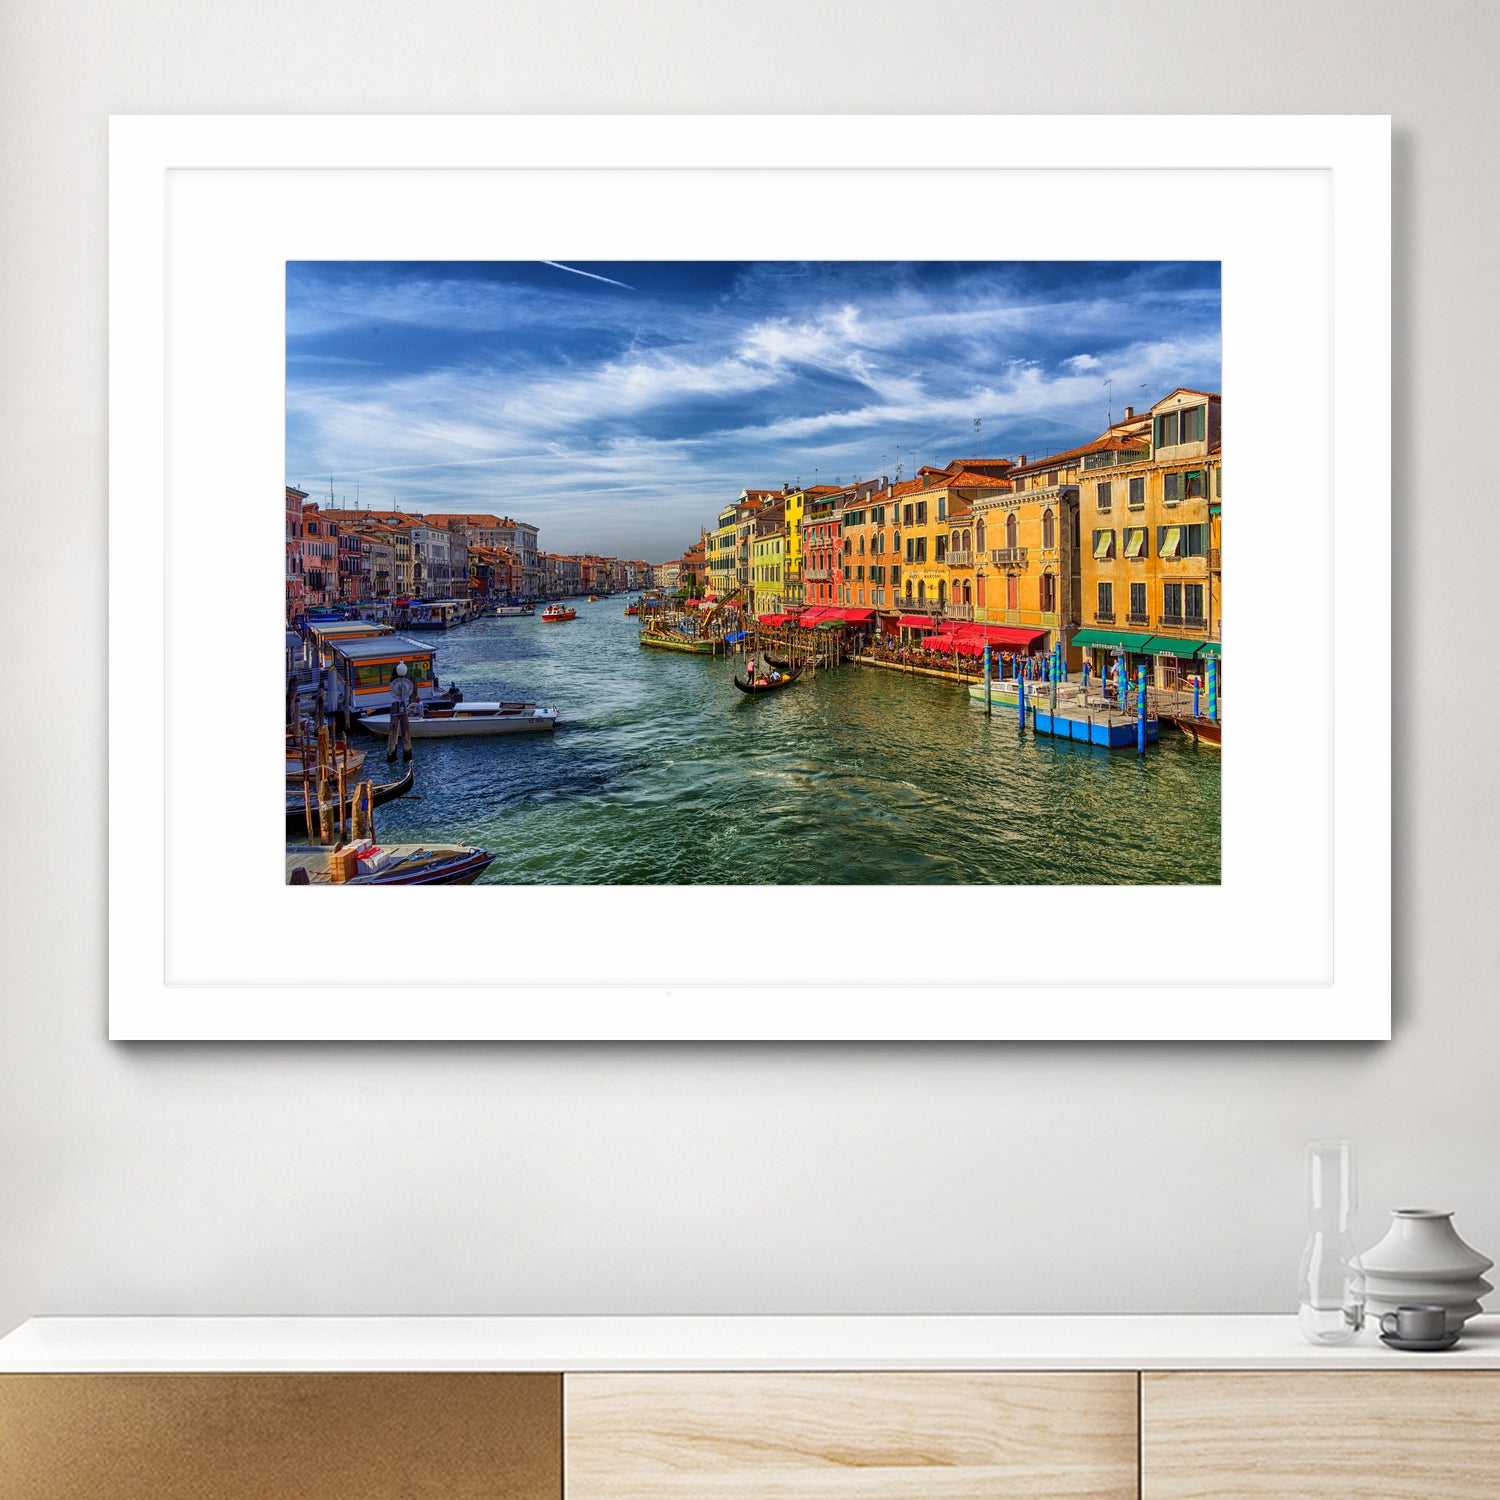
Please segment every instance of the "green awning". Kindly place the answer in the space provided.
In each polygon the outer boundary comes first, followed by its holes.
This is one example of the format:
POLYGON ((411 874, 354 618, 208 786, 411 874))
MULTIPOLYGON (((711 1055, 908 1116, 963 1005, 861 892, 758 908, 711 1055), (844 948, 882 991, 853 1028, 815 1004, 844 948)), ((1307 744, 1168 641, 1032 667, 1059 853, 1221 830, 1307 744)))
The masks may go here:
POLYGON ((1125 632, 1095 628, 1083 628, 1073 636, 1071 644, 1081 648, 1096 647, 1111 649, 1118 647, 1133 652, 1144 652, 1148 650, 1148 643, 1153 639, 1149 634, 1140 632, 1125 632))
POLYGON ((1219 658, 1221 654, 1221 643, 1217 641, 1209 641, 1200 644, 1198 654, 1202 656, 1219 658))
POLYGON ((1169 655, 1184 659, 1190 659, 1198 656, 1203 643, 1199 641, 1165 636, 1156 636, 1151 639, 1148 649, 1152 655, 1169 655))

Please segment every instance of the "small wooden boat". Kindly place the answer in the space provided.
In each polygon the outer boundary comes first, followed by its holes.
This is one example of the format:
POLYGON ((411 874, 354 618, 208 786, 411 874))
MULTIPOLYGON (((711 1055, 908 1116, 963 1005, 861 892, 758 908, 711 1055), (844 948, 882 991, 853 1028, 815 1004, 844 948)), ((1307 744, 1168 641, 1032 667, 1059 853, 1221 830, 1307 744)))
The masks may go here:
POLYGON ((639 605, 633 604, 626 607, 624 611, 624 616, 639 616, 639 605))
POLYGON ((588 595, 588 602, 599 602, 601 596, 594 594, 588 595))
POLYGON ((1222 721, 1188 715, 1186 716, 1173 716, 1172 721, 1182 732, 1192 738, 1195 742, 1216 748, 1221 747, 1222 737, 1222 721))
MULTIPOLYGON (((380 806, 404 795, 413 788, 415 775, 415 764, 409 764, 404 775, 399 780, 372 786, 371 806, 380 806)), ((307 807, 298 788, 295 795, 289 790, 286 799, 286 832, 306 831, 307 807)), ((354 788, 346 787, 347 793, 343 814, 345 827, 352 827, 355 796, 354 788)), ((311 812, 316 827, 319 816, 317 789, 315 784, 310 791, 311 812)), ((335 822, 339 819, 336 798, 333 807, 335 822)))
POLYGON ((492 612, 494 618, 509 618, 529 616, 533 613, 529 606, 519 605, 496 605, 492 612))
POLYGON ((335 878, 349 851, 336 851, 325 846, 287 844, 285 855, 285 869, 287 884, 332 885, 471 885, 493 860, 495 856, 478 847, 458 845, 382 844, 374 861, 348 859, 356 872, 343 879, 335 878))
MULTIPOLYGON (((365 751, 339 745, 333 751, 329 766, 330 773, 336 777, 338 768, 342 764, 346 781, 351 783, 362 767, 365 757, 365 751)), ((304 773, 304 759, 297 749, 289 749, 285 759, 285 778, 288 785, 295 782, 300 784, 304 773)), ((319 773, 315 756, 306 766, 309 775, 316 783, 319 773)))
POLYGON ((541 619, 543 623, 557 623, 575 620, 577 611, 565 605, 555 603, 550 605, 542 612, 541 619))
MULTIPOLYGON (((424 705, 423 716, 408 719, 412 739, 491 735, 554 730, 558 717, 558 709, 527 702, 477 702, 461 701, 457 703, 432 703, 424 705)), ((365 715, 359 723, 372 733, 386 735, 389 731, 389 713, 365 715)))
POLYGON ((789 672, 780 675, 779 680, 760 678, 750 681, 735 674, 733 680, 735 687, 744 693, 753 695, 776 691, 792 686, 800 677, 807 666, 806 661, 789 672))

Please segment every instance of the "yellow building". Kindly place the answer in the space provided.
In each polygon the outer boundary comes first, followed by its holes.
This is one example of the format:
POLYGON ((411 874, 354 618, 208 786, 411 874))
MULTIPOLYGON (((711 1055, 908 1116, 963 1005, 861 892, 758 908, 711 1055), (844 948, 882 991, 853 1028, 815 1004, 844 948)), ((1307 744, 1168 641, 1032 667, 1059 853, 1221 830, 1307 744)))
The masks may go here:
POLYGON ((786 550, 783 568, 784 604, 788 606, 803 604, 803 553, 802 530, 806 503, 804 490, 786 492, 785 499, 786 550))
POLYGON ((1078 645, 1091 652, 1096 669, 1123 658, 1132 674, 1141 663, 1151 668, 1156 685, 1169 688, 1202 673, 1202 657, 1218 654, 1221 635, 1220 516, 1221 488, 1220 395, 1179 387, 1135 421, 1128 444, 1119 444, 1108 462, 1098 448, 1084 462, 1079 495, 1085 535, 1078 645))
POLYGON ((757 517, 752 549, 751 590, 749 597, 750 612, 756 614, 781 612, 785 603, 785 574, 788 552, 788 537, 782 509, 780 504, 766 507, 757 517))
POLYGON ((732 504, 718 512, 716 527, 706 533, 706 565, 711 591, 722 598, 733 586, 735 569, 736 506, 732 504))

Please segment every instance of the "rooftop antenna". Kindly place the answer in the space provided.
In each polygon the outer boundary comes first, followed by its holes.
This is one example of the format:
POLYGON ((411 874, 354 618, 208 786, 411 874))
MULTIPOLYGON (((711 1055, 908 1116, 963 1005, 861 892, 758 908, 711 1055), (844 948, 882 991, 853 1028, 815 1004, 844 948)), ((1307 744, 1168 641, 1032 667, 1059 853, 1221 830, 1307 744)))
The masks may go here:
POLYGON ((980 456, 982 419, 976 417, 973 421, 975 450, 973 455, 976 459, 980 456))
POLYGON ((1141 402, 1143 411, 1148 407, 1147 396, 1147 384, 1142 382, 1140 386, 1141 396, 1141 402))
POLYGON ((1107 400, 1107 429, 1112 426, 1112 388, 1113 380, 1111 376, 1104 383, 1108 393, 1107 400))

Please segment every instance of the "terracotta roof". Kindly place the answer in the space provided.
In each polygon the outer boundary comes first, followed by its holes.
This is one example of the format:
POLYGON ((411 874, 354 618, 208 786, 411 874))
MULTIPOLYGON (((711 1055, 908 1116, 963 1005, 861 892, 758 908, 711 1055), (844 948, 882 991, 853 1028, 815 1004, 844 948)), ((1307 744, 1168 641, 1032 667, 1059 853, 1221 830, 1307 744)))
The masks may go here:
POLYGON ((949 474, 944 485, 937 488, 952 487, 963 487, 967 488, 984 487, 1008 491, 1013 488, 1008 480, 984 474, 964 471, 949 474))
POLYGON ((1222 400, 1220 393, 1180 387, 1170 392, 1159 401, 1153 404, 1152 410, 1170 400, 1175 396, 1180 395, 1200 396, 1212 400, 1222 400))

